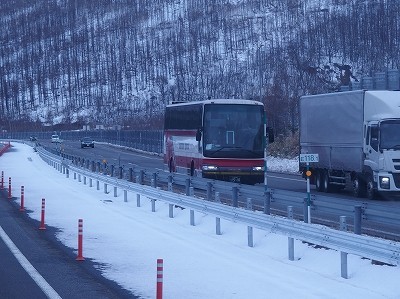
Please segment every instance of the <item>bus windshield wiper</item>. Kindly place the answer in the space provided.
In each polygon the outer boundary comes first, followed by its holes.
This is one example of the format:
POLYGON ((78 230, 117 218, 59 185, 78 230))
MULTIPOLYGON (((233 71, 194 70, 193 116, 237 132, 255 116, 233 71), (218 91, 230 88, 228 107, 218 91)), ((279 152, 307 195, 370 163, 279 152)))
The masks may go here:
POLYGON ((223 146, 221 147, 216 150, 211 152, 211 155, 213 155, 221 151, 221 150, 228 149, 236 149, 240 147, 223 146))
POLYGON ((216 150, 211 152, 210 155, 212 156, 222 150, 227 149, 231 149, 242 150, 250 153, 255 156, 258 156, 258 153, 256 151, 249 149, 244 148, 239 146, 225 146, 221 147, 216 150))

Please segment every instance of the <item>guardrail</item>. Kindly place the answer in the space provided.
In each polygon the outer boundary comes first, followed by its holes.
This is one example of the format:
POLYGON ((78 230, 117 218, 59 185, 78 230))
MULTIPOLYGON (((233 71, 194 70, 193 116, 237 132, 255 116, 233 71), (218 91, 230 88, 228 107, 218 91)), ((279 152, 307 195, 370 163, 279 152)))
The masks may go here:
MULTIPOLYGON (((293 206, 296 219, 308 222, 306 194, 297 192, 269 188, 266 194, 263 186, 252 186, 188 176, 183 174, 171 173, 155 169, 151 170, 135 165, 127 169, 122 166, 118 167, 70 155, 62 154, 64 158, 72 160, 73 164, 98 172, 106 173, 112 176, 116 176, 128 180, 150 185, 153 179, 157 183, 166 185, 170 182, 187 190, 192 187, 203 192, 207 192, 207 199, 212 201, 216 193, 226 202, 238 206, 245 206, 248 198, 250 197, 255 208, 269 215, 272 208, 274 214, 286 215, 286 206, 293 206)), ((356 234, 366 233, 399 241, 400 235, 398 228, 400 224, 400 207, 396 206, 386 207, 372 201, 364 202, 348 199, 341 199, 339 203, 335 197, 318 194, 311 194, 311 200, 312 222, 328 225, 335 228, 339 228, 339 216, 345 216, 350 217, 350 224, 356 234)), ((53 152, 56 156, 60 156, 60 152, 53 152)))
MULTIPOLYGON (((70 172, 84 176, 84 182, 88 178, 96 180, 99 187, 99 182, 104 182, 104 188, 110 185, 128 192, 134 192, 145 196, 151 199, 154 205, 157 200, 163 201, 173 205, 177 205, 191 210, 191 224, 193 223, 194 211, 216 216, 216 231, 218 232, 219 219, 222 218, 246 224, 248 228, 248 243, 252 248, 252 228, 255 227, 264 230, 288 236, 289 260, 293 254, 294 247, 291 240, 296 239, 341 251, 342 277, 347 278, 347 253, 356 255, 394 265, 400 265, 400 243, 363 235, 359 235, 346 231, 340 231, 317 224, 311 224, 282 217, 268 215, 259 211, 235 207, 182 194, 156 188, 153 181, 153 187, 98 173, 76 166, 68 160, 39 148, 38 151, 43 160, 50 164, 60 171, 68 176, 70 172)), ((193 193, 193 187, 191 187, 189 193, 193 193)), ((247 206, 251 209, 251 200, 247 206)), ((164 175, 159 172, 160 178, 164 175)))

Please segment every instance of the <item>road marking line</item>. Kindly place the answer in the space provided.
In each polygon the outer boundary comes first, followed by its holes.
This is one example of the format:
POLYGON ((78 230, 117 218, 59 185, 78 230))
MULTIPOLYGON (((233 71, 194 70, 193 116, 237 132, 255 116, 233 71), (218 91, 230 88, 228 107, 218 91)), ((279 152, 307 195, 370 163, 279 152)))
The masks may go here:
POLYGON ((5 243, 12 253, 16 258, 20 264, 36 283, 40 288, 47 296, 48 298, 55 299, 61 299, 60 295, 55 291, 39 273, 30 263, 8 236, 0 225, 0 237, 5 243))

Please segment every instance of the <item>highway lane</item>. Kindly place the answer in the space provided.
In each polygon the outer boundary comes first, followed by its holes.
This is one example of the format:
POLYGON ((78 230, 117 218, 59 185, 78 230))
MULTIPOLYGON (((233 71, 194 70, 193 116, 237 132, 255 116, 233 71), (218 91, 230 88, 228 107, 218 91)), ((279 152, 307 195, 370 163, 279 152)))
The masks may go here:
MULTIPOLYGON (((27 213, 20 213, 18 204, 13 200, 7 199, 7 192, 3 189, 0 193, 0 227, 6 233, 8 237, 38 273, 61 298, 76 299, 86 298, 91 299, 99 299, 136 298, 134 295, 123 289, 115 283, 104 278, 98 270, 99 266, 87 259, 83 262, 75 261, 76 255, 71 248, 66 247, 56 239, 56 229, 48 226, 45 231, 38 230, 39 223, 28 217, 27 213)), ((1 258, 0 277, 0 298, 48 298, 44 292, 26 272, 5 244, 2 238, 0 238, 0 254, 1 258)), ((49 298, 58 298, 52 296, 49 298)))
MULTIPOLYGON (((96 143, 94 150, 90 148, 80 149, 80 141, 64 141, 61 146, 51 143, 50 140, 39 141, 43 145, 54 149, 61 148, 66 153, 77 156, 96 161, 101 161, 105 160, 109 165, 122 166, 128 168, 134 165, 139 165, 144 168, 165 170, 162 156, 143 152, 138 152, 134 150, 107 144, 96 143)), ((299 174, 281 173, 269 171, 267 176, 268 182, 268 187, 274 189, 279 189, 303 193, 306 195, 307 186, 306 185, 306 180, 302 178, 299 174)), ((324 193, 320 193, 315 190, 315 186, 311 185, 311 194, 317 194, 334 196, 340 199, 346 199, 361 203, 368 200, 364 198, 355 198, 352 194, 350 190, 341 190, 337 192, 328 194, 324 193)), ((376 201, 388 206, 400 206, 400 196, 389 195, 384 198, 377 198, 376 201)))
MULTIPOLYGON (((61 145, 52 143, 48 139, 40 142, 41 145, 57 150, 61 150, 67 154, 81 157, 95 161, 105 161, 110 165, 112 164, 117 167, 122 166, 128 168, 137 165, 150 169, 158 169, 165 170, 162 156, 143 152, 139 152, 129 149, 112 145, 96 143, 94 148, 87 148, 81 149, 79 141, 64 141, 61 145)), ((268 175, 268 184, 270 188, 282 189, 299 192, 306 192, 306 182, 300 175, 292 174, 269 172, 268 175)))

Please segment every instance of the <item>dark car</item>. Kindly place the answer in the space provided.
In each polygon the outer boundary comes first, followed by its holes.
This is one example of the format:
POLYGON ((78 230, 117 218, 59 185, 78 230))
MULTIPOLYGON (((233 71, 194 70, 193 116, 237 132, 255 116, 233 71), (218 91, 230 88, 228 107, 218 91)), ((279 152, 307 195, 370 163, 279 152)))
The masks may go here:
POLYGON ((88 137, 85 137, 81 139, 81 148, 89 147, 94 148, 94 140, 92 138, 88 137))

